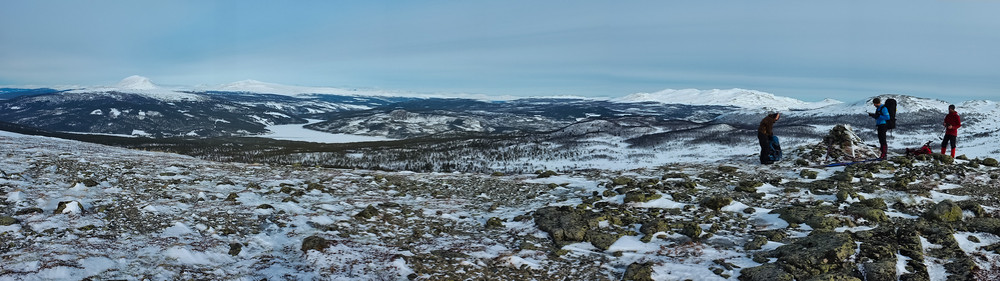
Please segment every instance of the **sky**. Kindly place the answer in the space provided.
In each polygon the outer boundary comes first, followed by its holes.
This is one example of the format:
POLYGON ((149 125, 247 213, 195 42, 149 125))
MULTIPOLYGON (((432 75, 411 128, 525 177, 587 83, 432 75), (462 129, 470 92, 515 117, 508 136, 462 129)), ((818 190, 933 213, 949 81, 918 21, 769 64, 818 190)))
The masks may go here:
POLYGON ((813 102, 828 98, 850 102, 890 92, 959 102, 971 99, 1000 99, 1000 0, 785 1, 539 1, 531 0, 477 1, 107 1, 0 0, 0 85, 113 85, 129 75, 142 75, 161 85, 215 85, 249 79, 289 85, 381 89, 436 93, 467 93, 522 96, 571 95, 593 97, 612 97, 671 89, 751 89, 813 102))

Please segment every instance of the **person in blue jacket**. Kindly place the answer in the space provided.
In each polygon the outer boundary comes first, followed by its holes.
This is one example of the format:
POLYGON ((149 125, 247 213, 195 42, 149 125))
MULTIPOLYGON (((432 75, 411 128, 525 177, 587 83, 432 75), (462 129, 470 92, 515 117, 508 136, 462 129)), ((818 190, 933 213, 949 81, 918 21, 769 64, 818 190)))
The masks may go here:
POLYGON ((887 122, 890 118, 888 109, 883 106, 880 98, 877 97, 873 99, 873 103, 877 110, 873 113, 869 113, 869 116, 876 119, 876 124, 878 137, 880 145, 880 151, 881 153, 878 159, 882 160, 886 159, 887 149, 887 145, 886 134, 888 130, 887 122))

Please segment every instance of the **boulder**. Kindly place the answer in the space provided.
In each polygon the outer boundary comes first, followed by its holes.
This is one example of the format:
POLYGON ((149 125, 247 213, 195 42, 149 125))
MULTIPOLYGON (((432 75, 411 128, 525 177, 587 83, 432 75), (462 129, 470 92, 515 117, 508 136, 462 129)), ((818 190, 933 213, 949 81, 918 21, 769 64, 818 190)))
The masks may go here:
POLYGON ((308 252, 310 250, 314 250, 322 252, 325 248, 329 246, 330 242, 324 238, 314 235, 313 235, 304 239, 301 246, 301 250, 304 252, 308 252))
POLYGON ((929 209, 924 215, 928 220, 946 222, 954 222, 962 220, 962 210, 960 206, 954 202, 950 200, 943 200, 929 209))
POLYGON ((846 259, 855 253, 856 245, 850 235, 843 233, 813 231, 810 235, 795 242, 777 248, 770 254, 777 258, 779 263, 783 265, 784 270, 793 275, 798 279, 803 280, 830 272, 837 271, 851 267, 846 259))
POLYGON ((653 281, 652 277, 653 269, 652 270, 653 264, 652 262, 646 262, 642 263, 633 263, 628 266, 623 276, 622 281, 653 281))

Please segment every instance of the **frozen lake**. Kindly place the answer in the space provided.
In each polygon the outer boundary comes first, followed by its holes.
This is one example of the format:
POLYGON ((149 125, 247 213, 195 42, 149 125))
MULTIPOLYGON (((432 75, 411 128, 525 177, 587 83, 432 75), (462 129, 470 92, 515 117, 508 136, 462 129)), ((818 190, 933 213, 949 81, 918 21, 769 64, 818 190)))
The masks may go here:
POLYGON ((345 143, 396 140, 391 138, 345 134, 335 134, 306 129, 303 126, 324 121, 322 120, 308 119, 309 123, 305 124, 279 125, 268 126, 267 129, 273 133, 257 136, 262 137, 282 140, 301 141, 323 143, 345 143))

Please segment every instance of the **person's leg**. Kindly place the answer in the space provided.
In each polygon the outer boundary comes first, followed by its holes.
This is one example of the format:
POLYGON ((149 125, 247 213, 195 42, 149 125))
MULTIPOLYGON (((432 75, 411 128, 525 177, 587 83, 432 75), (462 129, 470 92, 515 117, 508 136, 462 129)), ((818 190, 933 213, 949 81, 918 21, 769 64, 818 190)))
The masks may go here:
POLYGON ((769 160, 768 156, 770 153, 770 137, 764 134, 758 133, 758 137, 759 143, 761 150, 760 155, 760 159, 762 164, 766 164, 769 160))
POLYGON ((886 139, 887 125, 883 124, 877 126, 878 136, 880 145, 880 149, 881 153, 879 158, 881 159, 885 159, 887 155, 887 141, 886 139))
POLYGON ((946 140, 950 142, 951 146, 951 156, 954 157, 955 157, 956 152, 956 148, 957 136, 953 135, 946 135, 946 140))

